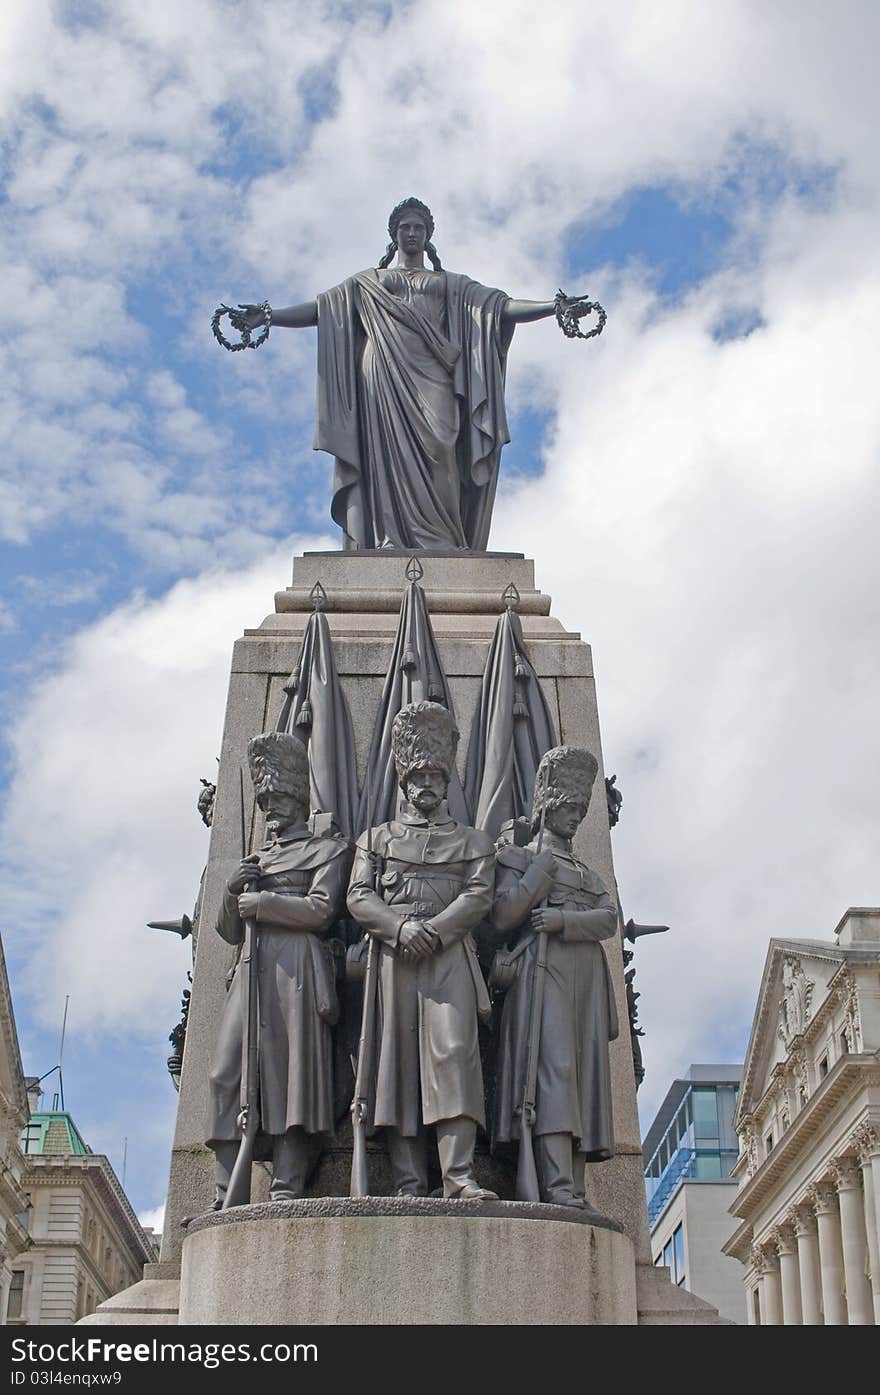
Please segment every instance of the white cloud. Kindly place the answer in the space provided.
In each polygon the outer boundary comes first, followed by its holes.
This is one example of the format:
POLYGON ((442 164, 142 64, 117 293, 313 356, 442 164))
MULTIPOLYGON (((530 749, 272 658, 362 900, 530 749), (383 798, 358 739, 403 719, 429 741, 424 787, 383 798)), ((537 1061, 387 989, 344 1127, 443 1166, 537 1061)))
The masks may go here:
POLYGON ((166 1205, 164 1200, 160 1205, 154 1208, 142 1211, 138 1213, 138 1219, 141 1225, 146 1229, 151 1229, 160 1235, 164 1225, 164 1220, 166 1205))
POLYGON ((181 581, 157 602, 137 597, 76 634, 58 657, 57 667, 24 694, 10 736, 13 770, 3 826, 3 862, 7 880, 4 937, 25 964, 23 986, 43 1021, 54 1021, 58 1004, 68 992, 92 1035, 116 1029, 152 1034, 178 993, 182 956, 160 952, 156 934, 145 929, 147 921, 190 912, 207 849, 207 835, 194 810, 201 775, 210 778, 219 749, 231 646, 243 626, 259 624, 289 569, 290 552, 306 543, 328 546, 326 538, 290 540, 247 570, 212 570, 191 581, 181 581), (51 858, 46 857, 46 828, 51 828, 51 858))

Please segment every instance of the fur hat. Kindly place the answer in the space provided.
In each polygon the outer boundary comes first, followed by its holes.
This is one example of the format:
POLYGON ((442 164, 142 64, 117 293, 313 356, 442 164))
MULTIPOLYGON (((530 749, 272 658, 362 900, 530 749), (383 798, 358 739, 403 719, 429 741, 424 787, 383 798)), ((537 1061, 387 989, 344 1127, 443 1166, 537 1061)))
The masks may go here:
POLYGON ((415 769, 440 769, 449 780, 453 770, 459 735, 453 717, 446 707, 434 702, 423 701, 403 707, 395 717, 392 725, 391 744, 399 785, 403 788, 408 774, 415 769))
POLYGON ((589 805, 593 786, 598 770, 598 761, 587 749, 565 746, 559 746, 546 752, 539 763, 535 781, 532 820, 533 829, 538 828, 543 805, 548 811, 563 804, 570 803, 582 805, 586 811, 589 805))
POLYGON ((287 733, 272 731, 253 737, 248 745, 247 752, 252 779, 257 794, 278 791, 294 799, 308 810, 310 799, 309 765, 307 748, 297 737, 287 733))

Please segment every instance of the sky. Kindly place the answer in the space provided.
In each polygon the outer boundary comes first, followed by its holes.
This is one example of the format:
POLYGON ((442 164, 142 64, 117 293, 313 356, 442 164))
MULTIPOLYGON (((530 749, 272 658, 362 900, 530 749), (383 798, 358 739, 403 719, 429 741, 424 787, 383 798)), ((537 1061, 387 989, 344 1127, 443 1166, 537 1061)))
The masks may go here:
POLYGON ((328 515, 331 461, 312 450, 316 334, 276 330, 260 351, 229 356, 211 339, 210 314, 221 300, 299 302, 380 258, 389 209, 408 193, 431 204, 442 263, 523 298, 587 291, 609 311, 602 339, 570 345, 551 320, 517 330, 507 369, 513 440, 505 452, 490 547, 529 554, 556 615, 593 645, 605 761, 625 796, 612 844, 625 915, 672 928, 636 949, 647 1076, 639 1097, 645 1128, 672 1079, 691 1063, 742 1059, 769 937, 829 937, 845 907, 879 902, 878 833, 880 354, 878 7, 871 2, 558 0, 551 15, 520 0, 356 4, 218 0, 7 0, 0 15, 0 232, 9 315, 0 347, 0 643, 2 931, 26 1072, 41 1075, 56 1064, 65 996, 70 998, 64 1065, 65 1100, 92 1149, 109 1154, 141 1216, 161 1215, 176 1099, 164 1066, 189 963, 189 946, 144 924, 192 910, 209 838, 194 808, 200 780, 216 770, 232 641, 269 612, 297 551, 339 545, 328 515))

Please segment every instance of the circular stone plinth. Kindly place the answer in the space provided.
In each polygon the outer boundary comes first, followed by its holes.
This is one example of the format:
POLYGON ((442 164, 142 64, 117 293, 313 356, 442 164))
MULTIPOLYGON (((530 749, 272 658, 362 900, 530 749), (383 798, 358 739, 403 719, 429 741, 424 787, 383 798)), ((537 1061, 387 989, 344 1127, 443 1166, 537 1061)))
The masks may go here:
POLYGON ((180 1325, 207 1324, 435 1325, 634 1324, 636 1320, 635 1256, 632 1245, 619 1223, 580 1209, 535 1203, 403 1197, 336 1198, 324 1197, 287 1202, 271 1202, 200 1215, 189 1223, 183 1245, 180 1300, 180 1325))
POLYGON ((226 1211, 209 1211, 187 1221, 187 1234, 191 1235, 206 1228, 239 1224, 252 1221, 330 1218, 399 1217, 443 1217, 449 1219, 510 1219, 572 1223, 623 1232, 623 1223, 587 1208, 529 1202, 497 1200, 461 1200, 427 1197, 399 1196, 379 1196, 362 1198, 328 1197, 306 1198, 289 1201, 274 1201, 231 1208, 226 1211))

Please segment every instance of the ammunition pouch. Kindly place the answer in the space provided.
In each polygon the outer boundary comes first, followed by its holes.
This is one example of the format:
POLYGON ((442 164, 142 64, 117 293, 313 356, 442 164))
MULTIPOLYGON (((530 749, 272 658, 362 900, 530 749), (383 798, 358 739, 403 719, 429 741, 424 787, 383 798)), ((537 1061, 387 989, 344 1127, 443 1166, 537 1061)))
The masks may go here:
POLYGON ((515 981, 520 971, 522 956, 525 950, 533 941, 534 936, 529 936, 524 939, 512 950, 504 949, 497 950, 491 964, 488 980, 489 991, 500 994, 508 991, 515 981))
POLYGON ((361 982, 365 980, 370 936, 364 935, 361 939, 349 946, 345 956, 345 978, 348 983, 353 984, 361 982))

